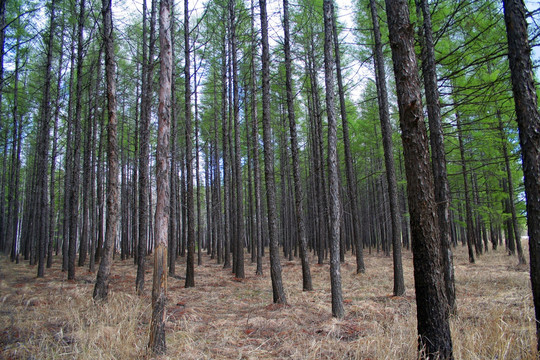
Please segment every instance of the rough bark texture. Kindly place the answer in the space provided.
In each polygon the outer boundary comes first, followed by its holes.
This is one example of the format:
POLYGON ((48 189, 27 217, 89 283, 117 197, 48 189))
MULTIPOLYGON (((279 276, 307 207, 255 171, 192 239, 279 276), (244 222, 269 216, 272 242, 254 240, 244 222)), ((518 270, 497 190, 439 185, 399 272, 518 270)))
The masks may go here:
POLYGON ((231 41, 232 63, 233 106, 234 128, 234 151, 235 155, 234 164, 235 168, 236 202, 235 206, 236 210, 236 237, 235 244, 236 260, 234 266, 234 272, 237 278, 245 278, 244 269, 244 224, 242 170, 241 164, 240 141, 239 101, 238 74, 237 49, 235 10, 235 0, 229 0, 230 32, 231 41))
POLYGON ((288 0, 283 0, 283 7, 284 13, 283 17, 284 35, 285 68, 286 74, 286 89, 288 116, 289 123, 291 147, 295 203, 295 214, 297 223, 296 230, 300 251, 300 256, 302 264, 303 284, 303 291, 308 291, 313 290, 308 257, 308 253, 302 202, 304 197, 300 175, 299 154, 295 115, 294 108, 291 75, 290 35, 289 24, 289 11, 288 0))
POLYGON ((186 165, 187 199, 187 243, 186 276, 185 287, 195 287, 194 272, 195 236, 195 216, 194 195, 193 168, 194 158, 193 153, 191 101, 191 86, 190 63, 189 28, 189 0, 184 0, 184 25, 185 47, 185 120, 186 142, 186 165))
POLYGON ((149 348, 155 354, 162 354, 166 352, 165 331, 167 284, 167 249, 169 214, 168 207, 169 199, 169 170, 168 166, 170 127, 172 60, 170 21, 170 12, 171 4, 169 0, 161 0, 160 5, 159 28, 159 34, 161 54, 160 61, 160 82, 159 91, 158 124, 156 164, 156 180, 157 194, 155 218, 155 241, 153 286, 152 293, 152 317, 150 331, 149 348))
POLYGON ((468 174, 465 156, 465 152, 462 131, 461 120, 459 112, 455 112, 458 136, 461 164, 462 170, 465 199, 466 221, 466 234, 469 258, 469 263, 474 263, 475 259, 473 247, 476 243, 474 231, 473 226, 473 219, 471 202, 469 190, 469 183, 468 174))
POLYGON ((106 300, 108 291, 109 277, 112 263, 113 245, 117 236, 119 204, 119 196, 118 175, 119 171, 118 158, 118 151, 116 103, 116 90, 113 29, 112 19, 111 4, 112 0, 102 0, 103 30, 105 53, 105 63, 107 90, 108 109, 108 142, 107 151, 108 161, 107 184, 107 206, 106 233, 101 261, 98 272, 93 294, 93 298, 97 300, 106 300))
POLYGON ((332 20, 333 16, 332 7, 332 0, 324 0, 323 5, 324 27, 325 31, 324 46, 324 56, 326 99, 326 108, 328 120, 328 161, 329 183, 329 203, 330 227, 329 236, 330 258, 330 270, 332 301, 332 316, 339 318, 343 318, 344 314, 342 290, 341 285, 340 261, 339 254, 341 203, 340 205, 337 148, 337 128, 335 112, 334 91, 334 74, 333 37, 332 20))
MULTIPOLYGON (((256 270, 256 275, 263 275, 262 258, 263 251, 262 230, 262 221, 261 186, 259 160, 259 147, 256 145, 259 144, 258 115, 258 108, 256 100, 257 98, 256 94, 257 90, 255 63, 255 58, 257 51, 257 42, 256 36, 253 35, 252 45, 251 70, 251 98, 252 120, 252 130, 251 132, 253 148, 253 167, 255 207, 256 226, 256 240, 257 254, 256 259, 257 263, 256 270)), ((251 0, 251 12, 252 16, 251 27, 251 33, 255 35, 254 26, 254 0, 251 0)))
POLYGON ((537 330, 537 348, 540 352, 540 115, 538 111, 537 96, 533 77, 532 64, 530 57, 531 51, 528 39, 526 16, 526 10, 523 0, 503 0, 505 21, 507 30, 509 59, 515 104, 522 154, 522 160, 525 182, 525 189, 527 201, 527 220, 529 240, 530 264, 530 271, 537 330))
POLYGON ((339 93, 340 106, 342 123, 343 139, 347 185, 347 194, 351 203, 352 219, 352 233, 356 248, 356 257, 357 273, 361 273, 365 272, 365 265, 363 257, 363 244, 360 226, 359 213, 360 215, 357 199, 356 185, 353 166, 353 162, 350 147, 350 140, 346 107, 345 102, 345 94, 342 77, 339 45, 337 35, 335 13, 333 19, 334 42, 336 61, 336 69, 339 93))
POLYGON ((370 6, 372 18, 375 43, 376 78, 379 106, 379 114, 380 120, 385 162, 389 201, 392 233, 394 282, 393 295, 400 296, 405 293, 405 288, 402 263, 402 251, 397 184, 393 154, 392 131, 390 121, 388 98, 386 83, 386 76, 380 29, 375 0, 370 0, 370 6))
MULTIPOLYGON (((144 292, 145 270, 145 265, 148 236, 149 207, 148 203, 149 173, 149 150, 151 105, 153 58, 154 51, 155 33, 156 0, 153 0, 151 6, 149 43, 147 52, 147 45, 143 43, 143 64, 141 94, 141 107, 139 157, 139 218, 137 272, 136 283, 136 291, 140 294, 144 292)), ((143 40, 147 39, 146 28, 146 0, 143 5, 143 40)))
POLYGON ((270 63, 268 35, 268 25, 266 4, 266 0, 259 0, 260 7, 262 46, 262 86, 263 118, 263 133, 264 165, 265 177, 267 192, 268 234, 270 245, 270 268, 274 303, 279 303, 283 304, 287 302, 282 281, 282 277, 281 264, 279 254, 279 246, 277 237, 276 216, 276 194, 274 172, 274 154, 271 133, 270 114, 270 63))
POLYGON ((507 137, 503 125, 499 109, 497 112, 499 131, 501 135, 502 146, 502 150, 505 163, 505 168, 507 175, 506 179, 508 187, 508 205, 511 215, 511 222, 515 239, 515 243, 518 253, 518 260, 519 264, 526 264, 526 262, 521 244, 521 238, 519 232, 517 217, 515 206, 514 197, 514 189, 512 173, 508 151, 507 144, 507 137))
POLYGON ((423 74, 428 116, 430 135, 430 140, 432 159, 432 169, 434 177, 435 195, 435 200, 437 204, 437 208, 441 242, 442 260, 445 282, 446 295, 451 313, 456 311, 455 296, 455 285, 453 261, 453 256, 451 246, 449 205, 450 207, 450 196, 446 165, 446 159, 444 145, 444 135, 442 127, 441 114, 436 69, 433 34, 432 33, 431 16, 428 1, 421 0, 420 4, 423 17, 423 43, 422 70, 423 74))
POLYGON ((413 28, 410 23, 408 4, 406 0, 386 0, 386 5, 395 75, 405 160, 411 228, 414 273, 417 308, 417 322, 419 341, 419 354, 421 358, 453 358, 447 304, 444 288, 444 282, 440 259, 440 250, 438 222, 434 194, 433 176, 430 167, 427 133, 423 119, 423 114, 419 80, 414 45, 413 28))
POLYGON ((82 79, 84 56, 83 58, 84 44, 84 28, 85 6, 85 0, 80 0, 77 30, 77 58, 76 73, 77 77, 76 86, 76 93, 75 112, 73 128, 72 140, 75 145, 72 150, 72 163, 70 180, 69 199, 69 238, 68 261, 68 279, 73 280, 75 277, 75 265, 77 245, 79 206, 80 160, 80 146, 76 146, 81 143, 81 122, 82 100, 82 79))
POLYGON ((45 81, 43 89, 44 90, 41 111, 41 121, 37 146, 37 167, 38 175, 36 179, 36 192, 37 196, 36 201, 35 213, 38 241, 38 266, 37 277, 44 277, 44 272, 46 248, 48 241, 48 193, 47 184, 48 176, 47 172, 48 166, 50 127, 51 114, 50 97, 53 48, 53 44, 56 20, 55 17, 55 0, 53 0, 51 4, 50 24, 49 33, 47 41, 47 56, 45 72, 45 81))

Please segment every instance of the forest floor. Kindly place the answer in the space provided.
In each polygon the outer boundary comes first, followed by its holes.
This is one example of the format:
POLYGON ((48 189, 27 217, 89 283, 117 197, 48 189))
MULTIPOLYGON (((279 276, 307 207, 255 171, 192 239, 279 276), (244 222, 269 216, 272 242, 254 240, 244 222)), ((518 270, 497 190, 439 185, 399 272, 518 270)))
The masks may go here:
MULTIPOLYGON (((311 265, 315 291, 303 292, 300 261, 282 261, 284 284, 288 300, 287 306, 273 306, 268 264, 264 264, 264 277, 255 276, 255 268, 246 253, 246 279, 240 281, 204 254, 202 266, 196 268, 196 288, 184 289, 184 280, 169 277, 166 332, 168 353, 161 359, 415 359, 417 346, 416 335, 416 307, 414 297, 411 251, 404 251, 404 271, 407 290, 404 297, 392 297, 392 259, 381 254, 370 254, 365 250, 366 273, 357 275, 355 260, 350 254, 341 268, 346 318, 339 320, 331 318, 329 265, 311 265)), ((115 260, 112 271, 108 303, 94 303, 91 296, 96 275, 78 267, 76 281, 66 281, 67 274, 60 271, 61 259, 57 257, 52 268, 46 269, 45 278, 36 279, 36 268, 25 263, 13 264, 4 255, 0 259, 0 359, 151 359, 146 349, 151 311, 151 266, 146 273, 146 296, 137 296, 134 288, 136 269, 132 261, 115 260)), ((454 261, 456 277, 457 314, 450 319, 455 359, 536 359, 534 316, 528 266, 517 266, 517 258, 507 256, 503 248, 480 256, 475 264, 469 264, 466 249, 460 246, 455 251, 454 261)), ((179 258, 177 274, 184 275, 184 258, 179 258)))

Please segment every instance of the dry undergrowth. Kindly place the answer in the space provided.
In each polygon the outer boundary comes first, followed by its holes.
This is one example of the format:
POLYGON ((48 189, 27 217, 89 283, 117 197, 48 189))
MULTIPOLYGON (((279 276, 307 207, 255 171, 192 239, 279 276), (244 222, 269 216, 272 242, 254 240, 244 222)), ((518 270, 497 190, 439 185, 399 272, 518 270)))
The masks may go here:
MULTIPOLYGON (((289 304, 285 306, 273 306, 268 264, 263 278, 254 275, 255 267, 246 260, 246 279, 241 281, 208 257, 203 258, 203 265, 196 268, 196 288, 183 289, 183 280, 170 277, 167 313, 167 359, 261 359, 268 358, 317 359, 414 359, 416 355, 416 311, 412 275, 412 256, 407 250, 404 254, 404 267, 407 292, 405 297, 392 297, 392 258, 365 253, 367 273, 356 276, 354 258, 349 256, 342 268, 343 291, 346 315, 343 320, 332 319, 331 312, 328 265, 312 265, 314 292, 301 292, 301 270, 299 261, 290 262, 282 260, 284 281, 289 304)), ((35 279, 36 269, 26 263, 12 264, 4 257, 0 257, 0 359, 122 359, 151 358, 146 349, 151 308, 149 295, 140 298, 134 293, 135 268, 132 261, 114 261, 109 300, 106 304, 95 304, 91 298, 95 276, 79 267, 76 281, 70 282, 59 269, 60 259, 47 271, 44 279, 35 279)), ((455 260, 458 313, 451 321, 455 358, 460 359, 536 359, 535 330, 528 267, 516 267, 517 258, 506 256, 503 249, 483 255, 472 265, 468 263, 465 248, 455 249, 455 260)), ((149 269, 146 286, 148 295, 151 288, 151 273, 149 269)), ((180 258, 177 268, 184 269, 184 259, 180 258)))

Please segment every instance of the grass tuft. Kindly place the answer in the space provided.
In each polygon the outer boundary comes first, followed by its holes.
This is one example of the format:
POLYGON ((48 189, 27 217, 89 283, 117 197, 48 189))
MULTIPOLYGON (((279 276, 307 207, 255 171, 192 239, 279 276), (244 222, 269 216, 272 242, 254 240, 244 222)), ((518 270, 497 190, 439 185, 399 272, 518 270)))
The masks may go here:
MULTIPOLYGON (((417 350, 416 331, 416 306, 414 295, 411 253, 404 252, 404 271, 407 291, 404 296, 392 297, 392 259, 381 255, 365 255, 366 274, 355 274, 355 260, 350 256, 342 266, 345 319, 338 320, 331 317, 329 265, 312 266, 314 291, 302 292, 300 261, 284 262, 283 279, 289 304, 273 305, 268 266, 265 262, 266 277, 255 276, 255 264, 246 262, 246 278, 240 280, 205 256, 202 265, 196 268, 196 288, 184 289, 182 277, 170 277, 166 318, 167 354, 163 359, 268 359, 275 358, 310 359, 415 359, 417 350)), ((0 257, 0 358, 15 359, 153 359, 147 351, 147 345, 151 312, 150 281, 146 283, 147 292, 142 297, 135 294, 135 268, 131 261, 116 260, 113 267, 108 301, 103 303, 91 300, 95 275, 79 269, 76 281, 65 281, 66 274, 60 271, 60 259, 46 272, 44 280, 35 278, 35 268, 23 263, 13 265, 6 257, 0 257)), ((460 247, 455 250, 457 305, 457 314, 452 317, 451 324, 455 359, 537 359, 534 318, 528 268, 516 265, 517 259, 506 255, 503 250, 489 252, 478 258, 476 264, 468 264, 466 249, 460 247)), ((178 260, 177 269, 184 269, 184 258, 178 260)))

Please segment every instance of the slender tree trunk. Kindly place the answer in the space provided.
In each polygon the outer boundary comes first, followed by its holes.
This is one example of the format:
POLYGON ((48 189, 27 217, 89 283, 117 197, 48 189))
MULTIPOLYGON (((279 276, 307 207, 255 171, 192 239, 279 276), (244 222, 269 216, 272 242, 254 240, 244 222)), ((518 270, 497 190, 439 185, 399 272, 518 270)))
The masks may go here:
POLYGON ((437 211, 434 196, 433 174, 429 166, 429 153, 427 133, 423 119, 422 99, 414 46, 414 36, 409 17, 408 1, 403 0, 386 0, 387 15, 397 91, 408 188, 408 198, 411 218, 412 247, 417 309, 419 352, 420 358, 452 358, 452 344, 448 319, 448 306, 445 294, 441 260, 437 211))
POLYGON ((262 236, 262 219, 261 188, 259 152, 259 147, 256 145, 259 144, 258 116, 256 75, 255 62, 255 58, 257 54, 257 38, 255 35, 254 23, 255 19, 254 8, 254 0, 251 0, 251 32, 253 36, 251 47, 252 54, 251 61, 251 104, 252 120, 251 133, 253 148, 253 165, 255 208, 255 231, 257 252, 256 261, 256 275, 263 276, 262 258, 264 246, 262 236))
POLYGON ((268 225, 270 249, 270 268, 274 303, 285 304, 287 301, 282 281, 281 264, 279 254, 279 245, 277 237, 276 218, 276 194, 274 172, 274 154, 272 146, 270 116, 270 57, 268 37, 268 26, 266 0, 259 0, 260 9, 262 44, 262 80, 263 124, 263 137, 264 159, 265 176, 267 193, 267 199, 268 225))
POLYGON ((458 135, 459 146, 464 188, 465 199, 466 221, 466 233, 469 258, 469 263, 474 263, 475 259, 473 247, 476 243, 473 226, 472 209, 469 190, 469 183, 468 174, 465 157, 465 151, 464 147, 460 114, 456 110, 456 120, 458 135))
MULTIPOLYGON (((170 208, 168 241, 169 243, 168 259, 169 265, 169 276, 175 275, 176 267, 178 238, 177 233, 178 224, 177 219, 177 204, 178 200, 177 193, 177 185, 178 181, 176 160, 177 146, 177 131, 176 90, 175 81, 171 81, 171 133, 170 150, 171 154, 170 161, 170 183, 169 210, 170 208)), ((175 57, 174 36, 171 36, 171 55, 174 60, 175 57)), ((171 26, 171 34, 175 34, 175 23, 173 19, 171 26)), ((173 65, 172 72, 172 79, 176 79, 176 70, 173 65)), ((171 18, 174 19, 174 7, 171 10, 171 18)))
POLYGON ((505 21, 507 31, 509 59, 520 141, 522 152, 522 163, 525 180, 525 186, 530 259, 530 270, 537 331, 537 350, 540 351, 540 219, 540 125, 540 115, 538 109, 537 96, 533 77, 530 46, 528 42, 527 24, 526 17, 527 12, 523 0, 503 0, 505 21))
MULTIPOLYGON (((64 206, 63 217, 63 234, 62 255, 63 259, 62 266, 62 271, 67 271, 69 266, 69 257, 70 205, 70 194, 71 178, 73 162, 73 140, 72 136, 73 128, 73 101, 74 97, 73 86, 75 75, 75 54, 76 34, 76 23, 73 21, 72 30, 72 38, 70 50, 70 74, 69 85, 70 93, 68 102, 67 117, 65 166, 64 191, 63 208, 64 206)), ((100 251, 98 250, 96 260, 99 260, 100 251)))
POLYGON ((235 209, 236 217, 236 233, 235 246, 236 258, 234 271, 237 278, 245 278, 244 269, 244 249, 245 235, 243 215, 243 196, 242 175, 240 145, 240 135, 239 102, 237 49, 235 9, 235 0, 229 0, 229 15, 231 24, 230 29, 232 61, 232 76, 234 131, 234 151, 235 155, 234 162, 235 171, 236 199, 235 209))
POLYGON ((516 247, 518 252, 518 260, 519 264, 526 264, 526 262, 521 244, 521 238, 519 233, 517 217, 515 206, 514 193, 514 189, 511 169, 507 146, 507 138, 504 129, 501 117, 500 110, 497 110, 497 114, 500 136, 501 134, 502 148, 503 155, 505 162, 505 168, 507 175, 508 194, 509 198, 508 200, 509 208, 511 215, 511 221, 514 233, 516 247))
POLYGON ((288 114, 293 170, 294 191, 295 201, 295 215, 297 224, 296 228, 300 251, 300 256, 302 265, 303 285, 303 291, 313 291, 308 255, 306 235, 305 231, 304 214, 302 203, 304 196, 302 189, 300 174, 299 153, 293 97, 291 66, 289 18, 289 11, 288 0, 283 0, 283 4, 284 14, 283 23, 285 35, 284 41, 286 81, 286 90, 288 114))
POLYGON ((390 122, 388 98, 386 83, 386 76, 379 22, 375 0, 370 0, 370 6, 373 25, 374 29, 375 47, 376 79, 379 104, 379 113, 384 152, 389 201, 392 232, 393 260, 394 280, 393 295, 400 296, 405 293, 405 287, 403 274, 401 250, 402 248, 399 215, 399 209, 397 185, 393 154, 392 131, 390 122))
MULTIPOLYGON (((172 63, 170 21, 171 3, 167 0, 160 0, 159 34, 161 54, 160 59, 160 75, 158 121, 158 134, 156 162, 157 197, 155 219, 155 237, 156 247, 154 251, 154 270, 152 296, 152 318, 150 330, 149 348, 155 354, 162 354, 166 352, 165 330, 167 283, 167 248, 169 212, 168 214, 169 176, 168 162, 170 123, 172 63)), ((187 9, 187 0, 185 4, 187 9)))
POLYGON ((228 146, 229 136, 229 130, 227 118, 227 74, 226 37, 224 34, 223 41, 222 68, 222 105, 221 109, 222 127, 222 147, 223 169, 223 196, 224 218, 224 255, 224 268, 231 268, 230 255, 230 237, 231 231, 230 226, 231 222, 230 207, 229 208, 230 200, 229 154, 228 146))
POLYGON ((196 51, 193 52, 194 62, 194 99, 195 111, 194 115, 195 125, 195 159, 196 193, 197 207, 196 211, 197 215, 197 229, 196 233, 197 241, 197 264, 198 266, 202 265, 202 235, 203 231, 202 226, 201 197, 200 174, 200 162, 199 158, 200 154, 199 133, 199 116, 198 112, 199 108, 198 99, 198 88, 197 71, 198 69, 196 59, 196 51))
POLYGON ((330 248, 330 270, 332 301, 332 316, 339 318, 344 318, 343 299, 341 285, 341 279, 339 255, 339 246, 341 207, 339 193, 338 159, 337 152, 337 127, 335 113, 334 90, 334 74, 333 37, 332 21, 333 17, 332 4, 332 0, 323 0, 324 27, 325 31, 324 46, 326 102, 326 107, 328 119, 328 156, 329 178, 329 200, 330 222, 329 244, 330 248))
MULTIPOLYGON (((72 153, 72 164, 70 180, 69 199, 69 229, 68 270, 68 279, 72 281, 75 277, 75 261, 76 255, 78 234, 79 202, 80 166, 80 146, 73 146, 72 153)), ((77 78, 76 85, 76 95, 74 124, 72 137, 74 144, 80 144, 81 132, 82 91, 82 73, 83 69, 84 33, 85 0, 80 0, 77 30, 77 57, 76 74, 77 78)))
POLYGON ((432 159, 432 170, 434 175, 435 197, 437 207, 441 240, 442 260, 444 272, 446 294, 451 313, 456 313, 455 292, 455 285, 453 261, 453 257, 450 238, 450 220, 449 211, 450 199, 446 165, 446 158, 444 146, 444 135, 442 127, 441 114, 436 69, 434 44, 431 21, 431 16, 428 1, 424 0, 420 0, 418 6, 420 6, 423 19, 422 43, 422 70, 423 74, 428 116, 430 135, 430 140, 432 159))
POLYGON ((139 136, 139 222, 138 256, 137 273, 135 286, 138 293, 140 294, 144 293, 145 270, 147 247, 149 236, 150 205, 149 196, 149 191, 150 184, 149 177, 150 127, 151 108, 153 71, 155 40, 155 21, 157 9, 157 0, 151 0, 150 28, 148 46, 145 42, 148 35, 146 31, 147 27, 147 20, 146 16, 147 8, 146 0, 144 0, 143 7, 143 58, 142 73, 141 96, 141 114, 139 136))
MULTIPOLYGON (((10 260, 13 261, 17 258, 17 247, 19 216, 19 191, 21 163, 22 135, 22 128, 23 122, 18 110, 18 92, 20 61, 20 43, 17 38, 15 53, 14 88, 12 113, 13 121, 13 138, 11 168, 8 196, 7 232, 6 235, 7 248, 5 250, 10 250, 10 260)), ((5 11, 5 1, 0 2, 0 25, 5 21, 3 11, 5 11)), ((2 94, 1 96, 3 69, 0 69, 0 105, 2 94)), ((3 39, 0 39, 0 50, 3 50, 3 39)), ((3 53, 0 56, 0 67, 3 63, 3 53)), ((0 37, 3 37, 3 31, 0 31, 0 37)))
MULTIPOLYGON (((36 186, 35 190, 37 195, 35 209, 36 212, 34 216, 37 223, 35 226, 38 238, 38 266, 37 277, 43 277, 44 273, 46 249, 48 241, 48 212, 49 210, 47 184, 48 180, 47 167, 49 152, 50 124, 51 116, 50 95, 52 75, 52 63, 56 22, 56 0, 52 0, 51 5, 49 32, 47 42, 47 54, 46 61, 44 91, 41 108, 41 120, 36 151, 37 162, 36 162, 38 174, 36 181, 36 186)), ((3 197, 2 199, 2 209, 3 207, 3 197)))
POLYGON ((187 208, 187 246, 186 275, 185 288, 195 287, 194 272, 195 235, 195 218, 194 195, 193 172, 193 165, 194 161, 192 137, 193 129, 192 131, 191 108, 191 86, 190 63, 189 25, 189 7, 188 0, 184 0, 184 25, 185 47, 185 111, 186 145, 186 169, 187 191, 187 200, 186 204, 187 208))
POLYGON ((99 268, 93 293, 94 300, 107 300, 109 280, 109 276, 111 271, 113 252, 113 247, 117 237, 119 202, 119 192, 118 177, 119 173, 118 154, 117 112, 114 40, 111 5, 112 7, 112 0, 102 0, 103 34, 105 53, 105 69, 107 92, 108 131, 107 140, 107 155, 108 161, 107 184, 107 207, 106 230, 103 252, 99 268))

